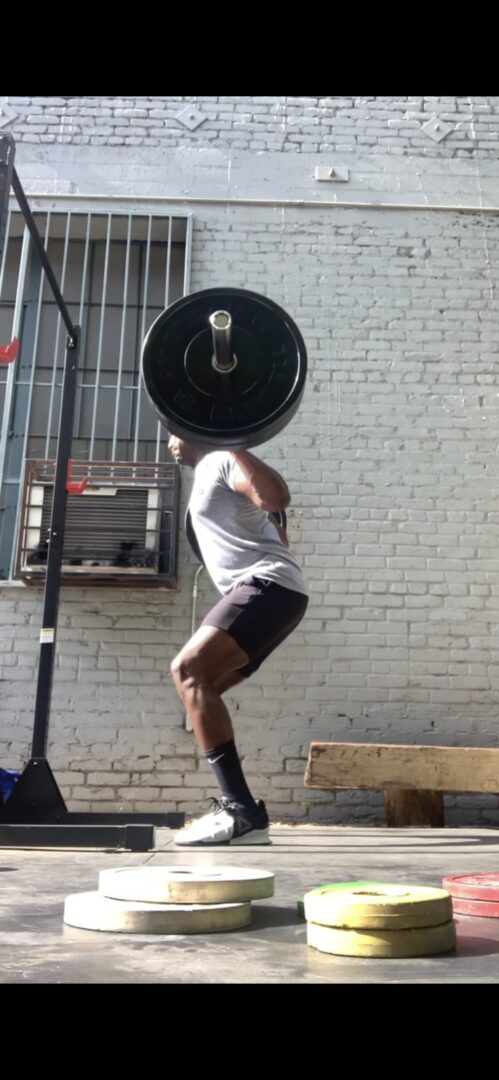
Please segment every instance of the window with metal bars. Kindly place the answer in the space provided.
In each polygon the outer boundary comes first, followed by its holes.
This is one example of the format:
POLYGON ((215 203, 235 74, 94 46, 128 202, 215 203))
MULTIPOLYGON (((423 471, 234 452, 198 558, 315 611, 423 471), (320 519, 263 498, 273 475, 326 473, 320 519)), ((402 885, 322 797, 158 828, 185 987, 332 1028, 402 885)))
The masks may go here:
MULTIPOLYGON (((140 378, 141 344, 152 322, 165 307, 189 291, 191 216, 75 210, 35 210, 35 219, 73 322, 81 326, 81 345, 72 455, 77 463, 94 461, 160 463, 167 461, 168 434, 150 408, 140 378)), ((49 286, 30 241, 21 213, 10 213, 0 277, 0 341, 7 342, 16 334, 22 343, 16 363, 0 366, 0 579, 9 580, 15 569, 14 539, 20 525, 23 473, 26 459, 48 460, 55 457, 65 348, 65 330, 49 286)))

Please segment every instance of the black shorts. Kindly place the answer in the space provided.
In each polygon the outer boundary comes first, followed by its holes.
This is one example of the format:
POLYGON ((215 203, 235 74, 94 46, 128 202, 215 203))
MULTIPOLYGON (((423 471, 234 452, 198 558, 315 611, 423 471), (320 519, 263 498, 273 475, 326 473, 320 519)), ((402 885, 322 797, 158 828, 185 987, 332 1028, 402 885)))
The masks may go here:
POLYGON ((283 587, 267 579, 252 576, 240 583, 214 606, 203 620, 202 624, 225 630, 249 656, 250 662, 240 669, 240 673, 247 677, 256 671, 265 658, 289 635, 302 619, 308 604, 308 597, 302 593, 283 587))

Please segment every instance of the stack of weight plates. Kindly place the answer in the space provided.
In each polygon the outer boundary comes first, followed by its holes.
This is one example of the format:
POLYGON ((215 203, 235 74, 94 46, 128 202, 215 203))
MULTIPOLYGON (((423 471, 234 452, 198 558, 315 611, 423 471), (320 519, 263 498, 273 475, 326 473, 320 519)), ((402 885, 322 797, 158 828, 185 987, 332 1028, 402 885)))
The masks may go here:
POLYGON ((271 897, 274 892, 274 875, 266 871, 223 866, 149 866, 105 870, 100 873, 98 891, 75 894, 66 897, 63 918, 65 923, 84 929, 112 932, 170 935, 219 932, 243 928, 251 923, 251 901, 271 897))
POLYGON ((451 895, 454 914, 468 915, 478 917, 499 917, 499 873, 477 873, 479 874, 450 876, 443 878, 443 886, 451 895))
POLYGON ((452 902, 447 891, 427 887, 366 883, 335 888, 324 886, 307 893, 304 898, 305 916, 307 920, 307 941, 309 945, 323 952, 340 955, 382 958, 428 956, 451 951, 456 945, 455 925, 452 919, 452 902))

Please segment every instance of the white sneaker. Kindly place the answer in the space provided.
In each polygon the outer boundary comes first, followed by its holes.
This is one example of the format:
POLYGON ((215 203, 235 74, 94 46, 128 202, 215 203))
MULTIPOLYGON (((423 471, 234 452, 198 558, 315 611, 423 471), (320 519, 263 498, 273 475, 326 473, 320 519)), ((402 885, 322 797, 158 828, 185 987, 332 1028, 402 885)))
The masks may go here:
POLYGON ((242 845, 271 843, 269 836, 269 820, 263 800, 256 800, 258 811, 257 815, 252 815, 248 809, 223 797, 214 800, 217 809, 192 823, 175 835, 174 842, 179 845, 206 845, 211 844, 226 845, 235 844, 242 845))

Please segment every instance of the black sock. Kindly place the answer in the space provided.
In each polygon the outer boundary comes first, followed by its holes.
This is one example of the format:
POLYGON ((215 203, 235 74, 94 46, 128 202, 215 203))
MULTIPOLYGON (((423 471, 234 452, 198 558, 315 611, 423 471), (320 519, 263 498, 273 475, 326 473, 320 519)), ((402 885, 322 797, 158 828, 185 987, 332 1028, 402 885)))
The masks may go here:
POLYGON ((243 773, 238 754, 234 741, 230 740, 211 749, 203 751, 203 755, 210 763, 223 796, 231 801, 236 802, 251 810, 257 810, 255 801, 248 787, 243 773))

